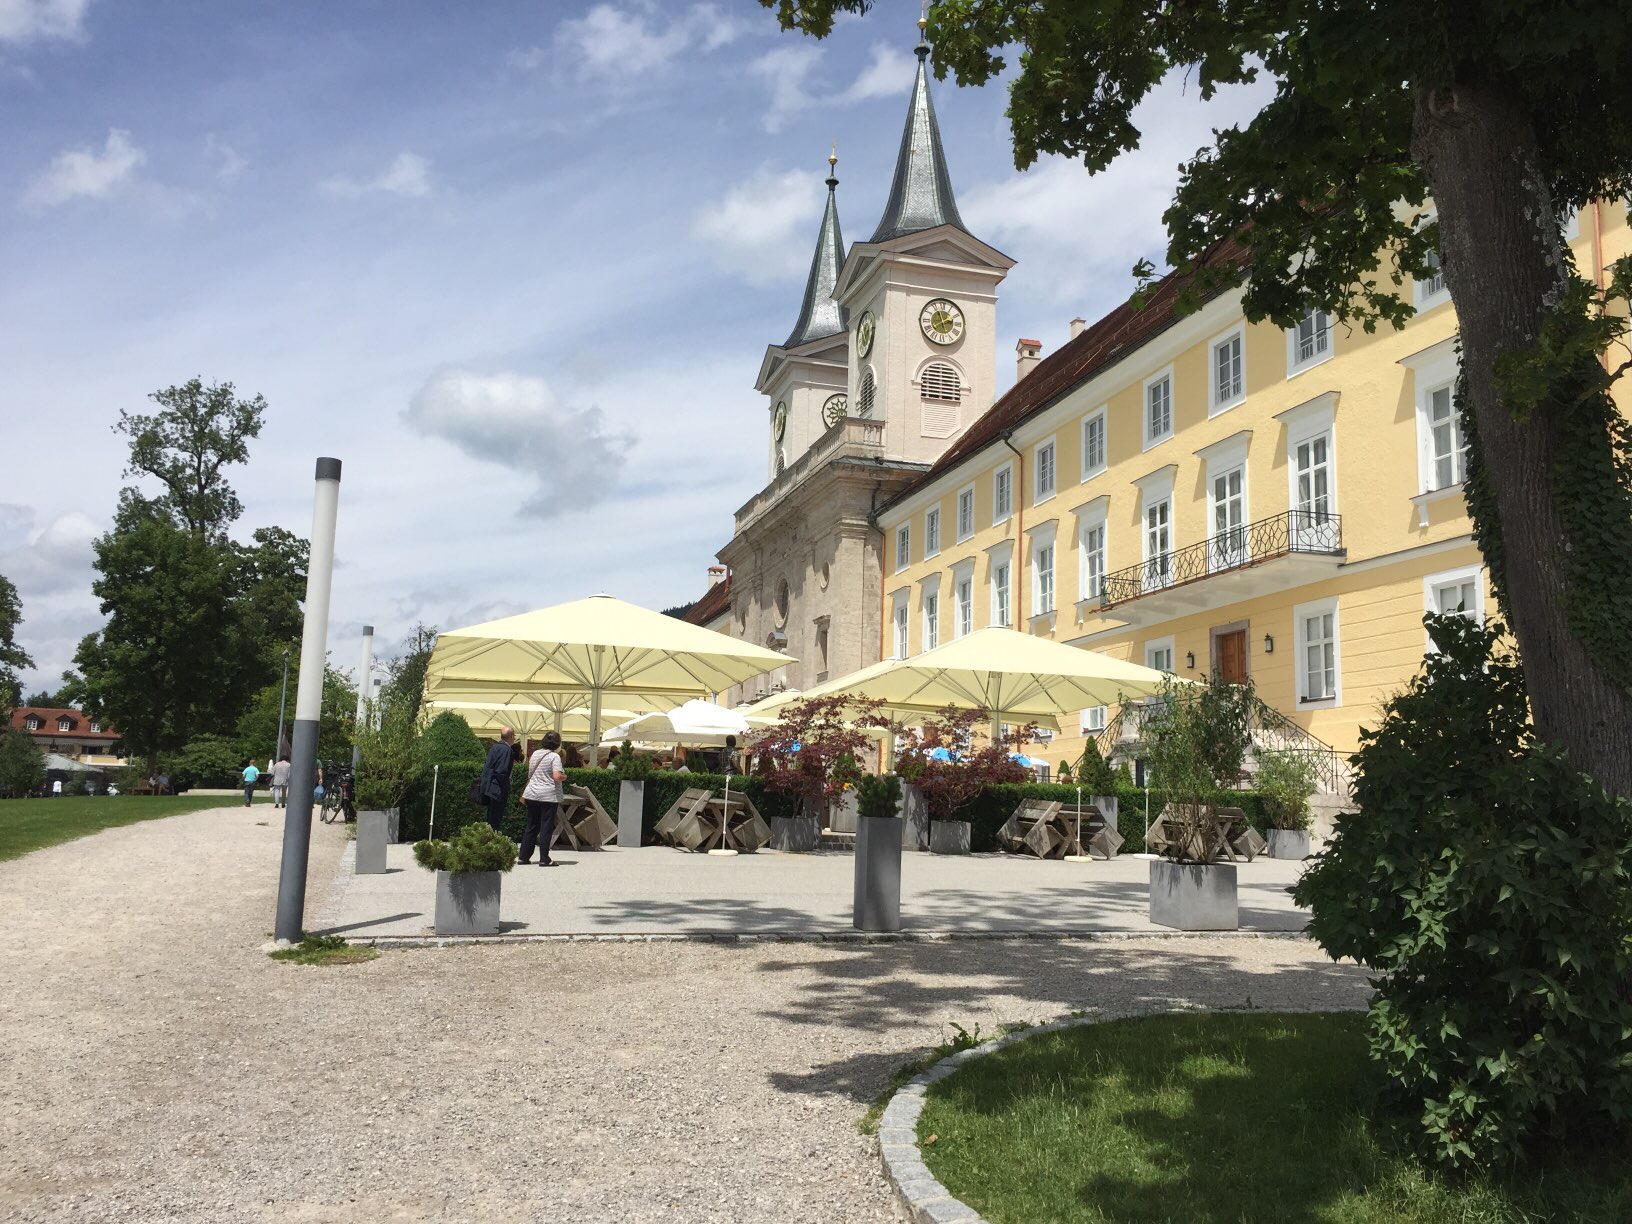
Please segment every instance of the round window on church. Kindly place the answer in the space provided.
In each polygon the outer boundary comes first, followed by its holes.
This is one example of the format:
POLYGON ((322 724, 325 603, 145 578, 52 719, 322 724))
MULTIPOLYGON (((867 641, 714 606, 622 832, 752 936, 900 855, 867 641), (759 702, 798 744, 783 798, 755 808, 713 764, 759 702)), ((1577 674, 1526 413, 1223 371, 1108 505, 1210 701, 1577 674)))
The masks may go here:
POLYGON ((790 604, 790 587, 785 578, 778 581, 775 596, 775 614, 777 627, 784 627, 788 620, 790 604))

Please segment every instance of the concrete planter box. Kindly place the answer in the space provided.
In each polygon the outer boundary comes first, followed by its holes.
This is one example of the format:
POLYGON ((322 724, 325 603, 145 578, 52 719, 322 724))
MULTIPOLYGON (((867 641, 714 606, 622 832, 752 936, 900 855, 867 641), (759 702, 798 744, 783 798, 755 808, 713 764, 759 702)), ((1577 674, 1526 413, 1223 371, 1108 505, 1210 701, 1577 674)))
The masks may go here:
POLYGON ((1152 923, 1186 931, 1235 930, 1239 927, 1236 867, 1229 864, 1190 864, 1158 859, 1150 862, 1149 915, 1152 923))
POLYGON ((893 932, 901 929, 900 902, 901 889, 902 819, 898 817, 869 817, 859 817, 854 866, 853 923, 856 930, 872 932, 893 932))
POLYGON ((358 812, 356 829, 354 873, 358 875, 369 874, 384 874, 387 870, 387 848, 390 843, 390 813, 383 811, 358 812))
POLYGON ((1301 860, 1310 857, 1312 851, 1310 831, 1306 830, 1288 830, 1271 828, 1267 831, 1268 851, 1270 857, 1278 859, 1301 860))
POLYGON ((617 846, 621 848, 637 848, 642 844, 645 780, 622 780, 620 784, 617 817, 617 846))
POLYGON ((943 855, 967 855, 971 853, 972 824, 966 821, 936 821, 930 822, 929 849, 931 853, 943 855))
POLYGON ((436 890, 434 924, 436 935, 494 934, 499 931, 500 900, 502 873, 497 871, 452 873, 439 870, 436 874, 436 890))
POLYGON ((814 816, 799 816, 795 817, 772 817, 770 821, 771 833, 770 848, 787 852, 812 852, 819 848, 821 837, 820 820, 814 816))
POLYGON ((908 850, 926 850, 929 844, 930 822, 927 807, 927 799, 921 789, 910 783, 903 783, 899 810, 902 821, 902 848, 908 850))
POLYGON ((828 828, 833 832, 854 834, 858 832, 859 808, 859 800, 856 790, 845 791, 844 795, 833 802, 830 808, 828 828))

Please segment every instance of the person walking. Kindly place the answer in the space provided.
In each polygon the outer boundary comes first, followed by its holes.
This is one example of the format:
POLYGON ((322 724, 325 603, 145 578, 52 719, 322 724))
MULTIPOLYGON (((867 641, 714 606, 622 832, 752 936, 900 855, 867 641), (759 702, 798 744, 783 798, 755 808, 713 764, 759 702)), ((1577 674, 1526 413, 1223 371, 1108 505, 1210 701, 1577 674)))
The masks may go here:
POLYGON ((260 771, 252 761, 245 764, 243 772, 243 784, 245 796, 245 806, 251 806, 260 774, 260 771))
POLYGON ((290 758, 284 754, 271 769, 271 792, 275 807, 281 808, 286 806, 291 766, 290 758))
POLYGON ((486 810, 488 823, 495 831, 499 831, 508 805, 512 773, 517 752, 515 745, 516 734, 512 727, 506 726, 501 729, 499 740, 490 749, 485 759, 479 781, 479 793, 486 810))
POLYGON ((539 865, 548 867, 556 865, 549 854, 559 805, 562 799, 565 776, 559 751, 561 743, 559 734, 552 730, 543 737, 540 748, 533 753, 529 762, 527 783, 523 793, 523 800, 527 815, 525 829, 520 843, 519 862, 528 863, 535 843, 539 851, 539 865))

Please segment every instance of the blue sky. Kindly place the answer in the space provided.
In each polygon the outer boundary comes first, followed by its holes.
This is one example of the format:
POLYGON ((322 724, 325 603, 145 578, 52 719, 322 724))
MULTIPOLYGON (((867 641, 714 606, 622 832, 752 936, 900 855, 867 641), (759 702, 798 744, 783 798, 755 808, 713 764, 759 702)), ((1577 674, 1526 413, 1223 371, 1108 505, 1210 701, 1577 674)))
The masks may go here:
MULTIPOLYGON (((23 643, 40 665, 29 681, 53 686, 80 636, 102 620, 90 590, 90 540, 110 522, 125 453, 110 424, 153 390, 197 375, 267 397, 267 427, 233 480, 246 506, 242 529, 273 523, 309 531, 312 459, 330 453, 346 463, 329 643, 338 663, 351 663, 365 621, 393 641, 416 619, 447 628, 603 590, 658 608, 696 596, 737 507, 763 483, 765 410, 752 386, 764 349, 792 326, 818 222, 829 142, 838 141, 841 219, 851 243, 870 234, 886 194, 912 75, 917 3, 886 0, 821 43, 786 33, 752 0, 492 3, 0 0, 0 397, 0 568, 24 595, 23 643)), ((1001 86, 963 90, 937 82, 937 108, 960 208, 970 229, 1020 261, 1001 290, 999 354, 1023 334, 1056 349, 1076 313, 1093 320, 1127 295, 1133 262, 1162 250, 1160 219, 1180 159, 1207 141, 1210 127, 1248 118, 1263 89, 1242 90, 1205 107, 1176 80, 1145 105, 1146 146, 1097 179, 1064 160, 1014 172, 1001 86)), ((999 388, 1012 382, 1013 367, 1000 355, 999 388)))

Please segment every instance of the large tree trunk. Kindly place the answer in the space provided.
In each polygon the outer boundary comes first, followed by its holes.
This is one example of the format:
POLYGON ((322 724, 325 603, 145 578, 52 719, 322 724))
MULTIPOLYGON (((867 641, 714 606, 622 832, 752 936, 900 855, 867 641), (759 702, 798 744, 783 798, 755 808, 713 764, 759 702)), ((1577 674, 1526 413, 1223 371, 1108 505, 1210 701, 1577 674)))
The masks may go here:
MULTIPOLYGON (((1502 547, 1493 559, 1505 614, 1520 647, 1536 731, 1614 794, 1632 796, 1632 696, 1591 653, 1566 616, 1573 583, 1580 581, 1568 562, 1572 555, 1603 565, 1625 565, 1622 557, 1597 555, 1603 543, 1575 537, 1554 493, 1555 483, 1611 452, 1607 433, 1599 456, 1581 451, 1579 428, 1569 428, 1570 371, 1559 371, 1565 395, 1521 420, 1502 406, 1493 366, 1499 355, 1531 346, 1566 280, 1549 185, 1542 175, 1535 136, 1528 115, 1496 89, 1476 85, 1418 95, 1412 152, 1426 174, 1438 212, 1441 256, 1459 322, 1466 394, 1476 430, 1480 469, 1502 547)), ((1606 514, 1625 514, 1625 502, 1603 506, 1606 514)), ((1477 526, 1484 535, 1479 499, 1473 499, 1477 526)))

